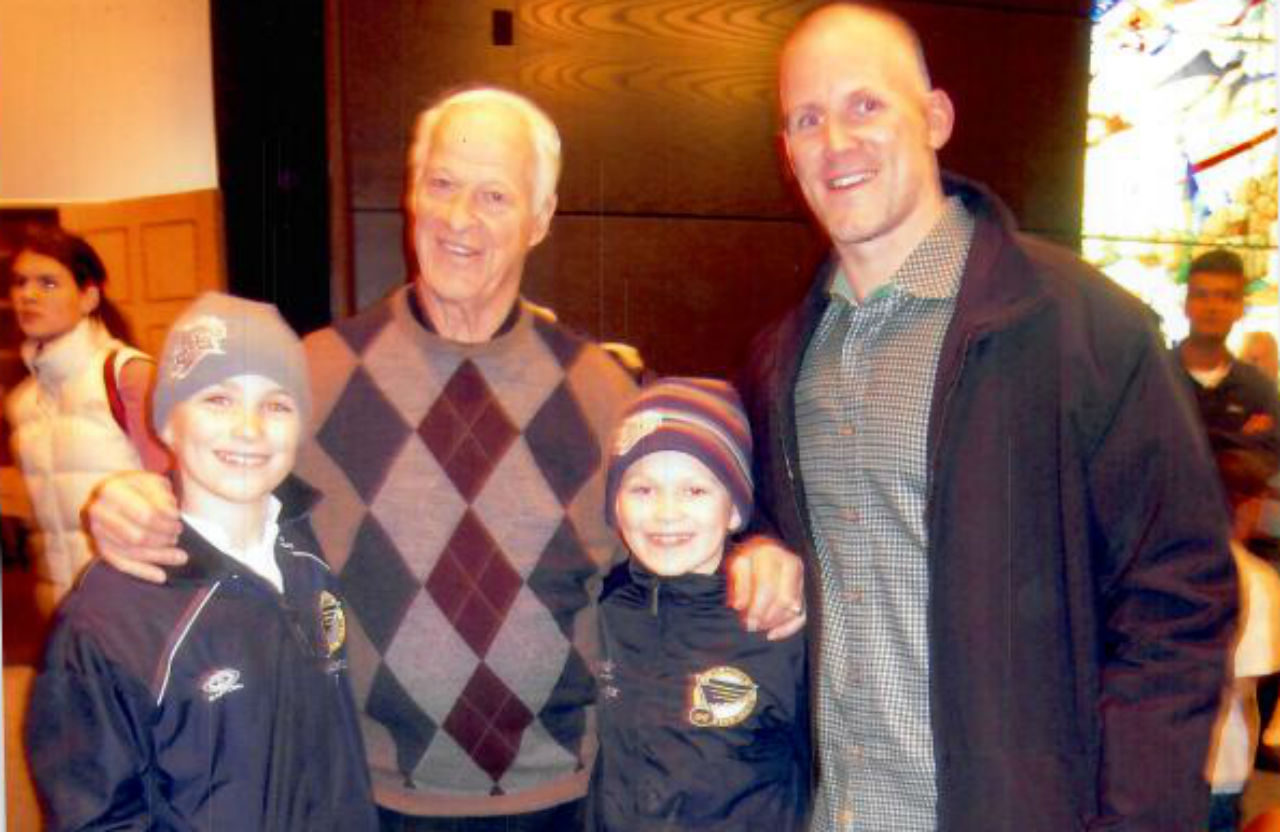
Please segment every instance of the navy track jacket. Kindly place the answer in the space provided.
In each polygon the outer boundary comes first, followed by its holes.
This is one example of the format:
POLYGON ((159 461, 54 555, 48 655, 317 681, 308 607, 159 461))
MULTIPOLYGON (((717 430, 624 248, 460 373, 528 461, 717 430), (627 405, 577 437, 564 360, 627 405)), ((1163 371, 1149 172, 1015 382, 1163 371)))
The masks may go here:
POLYGON ((138 581, 101 564, 93 564, 63 606, 33 691, 26 729, 32 772, 47 809, 50 830, 309 830, 373 830, 377 829, 363 749, 346 673, 345 618, 332 575, 324 563, 305 516, 315 493, 293 479, 276 491, 283 504, 275 553, 284 578, 284 594, 185 526, 178 544, 190 558, 162 587, 138 581))
POLYGON ((736 612, 727 606, 724 574, 656 578, 633 560, 616 568, 607 579, 600 606, 604 639, 599 677, 600 749, 592 784, 590 828, 612 832, 651 832, 686 829, 783 832, 802 829, 808 806, 809 756, 804 637, 798 635, 778 643, 744 630, 736 612))

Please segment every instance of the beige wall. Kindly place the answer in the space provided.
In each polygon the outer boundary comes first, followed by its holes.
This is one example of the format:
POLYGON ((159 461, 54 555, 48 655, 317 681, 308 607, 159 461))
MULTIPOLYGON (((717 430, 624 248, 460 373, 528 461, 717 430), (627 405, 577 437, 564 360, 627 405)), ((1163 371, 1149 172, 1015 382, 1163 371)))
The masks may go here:
POLYGON ((7 202, 102 201, 213 188, 217 185, 208 0, 0 0, 0 200, 7 202))

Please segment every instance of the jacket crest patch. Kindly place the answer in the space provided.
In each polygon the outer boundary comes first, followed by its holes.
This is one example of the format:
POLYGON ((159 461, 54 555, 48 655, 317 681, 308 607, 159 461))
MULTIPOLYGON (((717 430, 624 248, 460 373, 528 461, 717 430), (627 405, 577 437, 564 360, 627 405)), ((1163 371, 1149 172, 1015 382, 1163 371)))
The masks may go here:
POLYGON ((240 682, 241 676, 240 671, 234 668, 222 668, 211 672, 204 677, 201 683, 201 690, 206 696, 208 702, 214 702, 229 693, 240 690, 244 687, 240 682))
POLYGON ((688 716, 690 723, 699 727, 729 727, 743 722, 752 712, 756 704, 758 687, 748 675, 740 669, 729 666, 717 666, 694 676, 691 693, 691 706, 688 716))
POLYGON ((185 378, 207 355, 226 355, 224 348, 227 337, 227 328, 225 322, 216 316, 206 315, 195 318, 173 334, 174 347, 170 356, 167 372, 170 379, 176 381, 185 378))
POLYGON ((346 632, 345 614, 341 603, 334 595, 327 591, 321 591, 319 598, 319 612, 322 631, 328 656, 332 657, 341 649, 345 642, 346 632))

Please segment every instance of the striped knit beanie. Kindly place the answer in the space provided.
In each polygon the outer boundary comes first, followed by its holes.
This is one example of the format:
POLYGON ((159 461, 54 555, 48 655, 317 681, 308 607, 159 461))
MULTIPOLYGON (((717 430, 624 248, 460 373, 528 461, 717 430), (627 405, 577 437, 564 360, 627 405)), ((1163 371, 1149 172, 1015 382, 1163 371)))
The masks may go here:
POLYGON ((611 439, 606 481, 605 507, 607 523, 616 527, 615 503, 619 485, 627 469, 638 460, 651 453, 672 450, 690 454, 703 463, 726 487, 745 524, 749 521, 753 505, 752 444, 750 427, 738 393, 728 382, 710 379, 672 377, 657 381, 642 389, 625 412, 611 439))

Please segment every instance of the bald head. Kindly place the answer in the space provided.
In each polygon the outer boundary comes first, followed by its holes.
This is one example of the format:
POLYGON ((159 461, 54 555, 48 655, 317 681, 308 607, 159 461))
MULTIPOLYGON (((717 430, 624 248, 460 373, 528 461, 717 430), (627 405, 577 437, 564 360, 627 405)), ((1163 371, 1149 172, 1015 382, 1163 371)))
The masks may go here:
POLYGON ((820 8, 803 19, 786 42, 780 59, 779 92, 788 161, 807 203, 834 243, 849 277, 863 282, 854 290, 873 289, 886 279, 933 227, 942 211, 943 192, 936 154, 950 137, 955 115, 949 97, 941 90, 931 89, 916 35, 901 18, 879 9, 853 4, 835 4, 820 8))
POLYGON ((852 47, 869 39, 890 47, 893 57, 902 62, 901 70, 921 92, 931 89, 931 81, 921 42, 915 30, 900 16, 883 8, 855 2, 837 2, 818 7, 804 16, 790 34, 784 44, 780 66, 785 73, 789 58, 793 58, 797 50, 815 41, 852 47))

